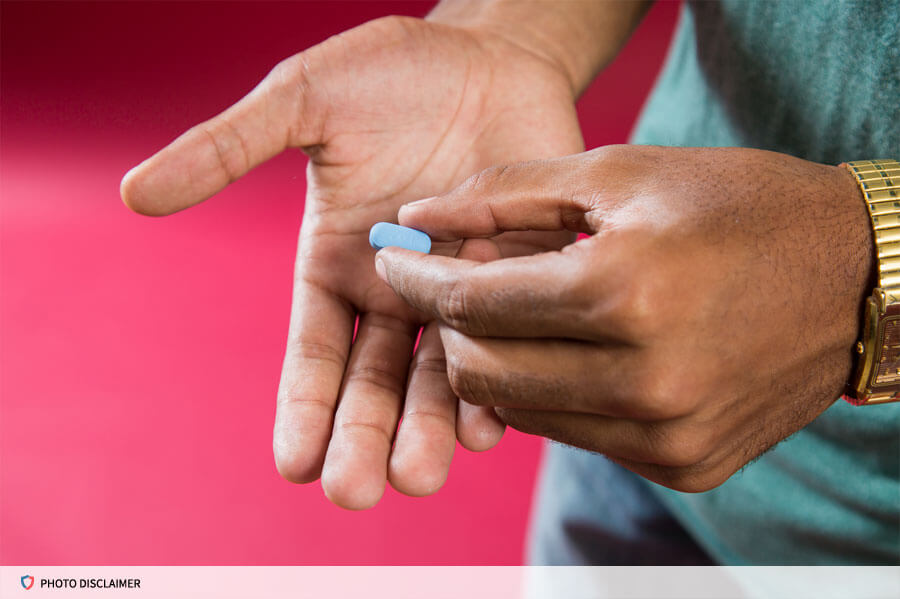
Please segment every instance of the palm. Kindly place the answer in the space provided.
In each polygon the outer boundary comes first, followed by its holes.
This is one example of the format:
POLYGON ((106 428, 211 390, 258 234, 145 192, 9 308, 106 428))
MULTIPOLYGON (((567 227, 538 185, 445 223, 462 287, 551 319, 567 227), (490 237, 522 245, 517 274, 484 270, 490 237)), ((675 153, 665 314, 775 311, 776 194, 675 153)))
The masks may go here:
MULTIPOLYGON (((580 151, 581 140, 573 107, 562 86, 548 86, 547 78, 560 76, 521 50, 523 64, 496 65, 491 54, 497 51, 468 33, 415 20, 383 20, 334 38, 315 50, 329 56, 325 72, 311 72, 307 77, 309 111, 326 113, 319 142, 307 150, 311 156, 303 257, 298 266, 302 276, 349 301, 360 313, 373 311, 409 318, 407 305, 377 279, 370 261, 358 258, 369 253, 366 236, 371 225, 381 220, 394 220, 401 204, 448 190, 470 175, 492 165, 580 151)), ((564 236, 534 236, 535 250, 563 243, 564 236)))
MULTIPOLYGON (((376 277, 367 241, 368 229, 377 221, 395 221, 400 205, 445 191, 487 166, 579 152, 582 144, 569 88, 558 71, 542 59, 504 41, 414 19, 389 18, 367 23, 283 62, 250 95, 218 117, 196 127, 130 173, 123 182, 123 199, 137 211, 163 215, 205 199, 257 164, 289 146, 302 147, 310 156, 307 198, 298 251, 293 307, 275 427, 275 459, 284 477, 304 483, 322 476, 324 490, 335 502, 348 507, 368 507, 380 497, 386 477, 404 492, 418 495, 435 491, 444 479, 455 442, 454 425, 466 420, 448 385, 437 332, 427 328, 413 360, 413 347, 422 319, 376 277), (396 429, 402 407, 404 423, 396 429)), ((570 239, 566 234, 510 234, 503 236, 500 248, 506 256, 558 247, 570 239)), ((463 444, 478 447, 477 428, 456 426, 463 444)))

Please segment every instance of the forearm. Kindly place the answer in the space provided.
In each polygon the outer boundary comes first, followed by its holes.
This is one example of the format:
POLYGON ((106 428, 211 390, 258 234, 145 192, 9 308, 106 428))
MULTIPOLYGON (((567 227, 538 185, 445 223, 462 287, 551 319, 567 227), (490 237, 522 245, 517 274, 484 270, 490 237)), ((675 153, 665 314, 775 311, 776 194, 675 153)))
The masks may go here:
POLYGON ((650 4, 648 0, 591 1, 577 0, 543 1, 497 0, 442 0, 426 19, 436 22, 493 32, 555 64, 564 72, 571 84, 574 96, 580 95, 600 70, 614 58, 645 13, 650 4))

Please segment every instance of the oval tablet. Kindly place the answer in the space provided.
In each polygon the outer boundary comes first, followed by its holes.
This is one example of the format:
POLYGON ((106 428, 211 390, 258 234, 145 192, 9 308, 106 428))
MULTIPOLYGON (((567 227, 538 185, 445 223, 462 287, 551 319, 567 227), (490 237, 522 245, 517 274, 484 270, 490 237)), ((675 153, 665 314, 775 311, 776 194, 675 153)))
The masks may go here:
POLYGON ((370 229, 369 242, 374 249, 379 250, 385 247, 399 247, 428 254, 431 248, 431 239, 425 232, 387 222, 378 222, 370 229))

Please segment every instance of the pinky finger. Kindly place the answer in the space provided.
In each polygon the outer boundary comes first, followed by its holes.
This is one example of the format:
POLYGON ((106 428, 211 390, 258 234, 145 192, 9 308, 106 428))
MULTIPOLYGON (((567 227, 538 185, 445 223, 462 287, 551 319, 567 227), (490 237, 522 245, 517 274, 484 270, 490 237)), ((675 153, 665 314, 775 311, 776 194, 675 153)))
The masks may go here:
MULTIPOLYGON (((504 433, 506 425, 501 421, 491 406, 477 406, 458 399, 456 427, 457 439, 463 447, 471 451, 483 451, 493 448, 500 440, 504 433)), ((501 255, 498 247, 493 241, 480 239, 465 240, 456 257, 485 262, 499 259, 501 255)))
POLYGON ((458 404, 456 427, 457 438, 462 446, 471 451, 479 452, 493 448, 501 439, 505 431, 506 425, 499 419, 492 406, 477 406, 458 399, 458 404))

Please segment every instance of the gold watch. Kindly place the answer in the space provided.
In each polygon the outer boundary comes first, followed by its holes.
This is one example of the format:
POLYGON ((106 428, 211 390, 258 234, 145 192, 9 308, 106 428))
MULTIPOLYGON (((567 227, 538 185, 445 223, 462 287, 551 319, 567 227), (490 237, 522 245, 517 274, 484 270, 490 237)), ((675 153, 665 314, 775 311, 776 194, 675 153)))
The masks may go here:
POLYGON ((862 405, 900 401, 900 162, 893 160, 864 160, 844 164, 855 177, 864 197, 873 226, 878 264, 878 284, 866 304, 862 337, 856 346, 858 361, 847 397, 853 404, 862 405))

